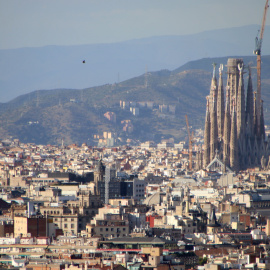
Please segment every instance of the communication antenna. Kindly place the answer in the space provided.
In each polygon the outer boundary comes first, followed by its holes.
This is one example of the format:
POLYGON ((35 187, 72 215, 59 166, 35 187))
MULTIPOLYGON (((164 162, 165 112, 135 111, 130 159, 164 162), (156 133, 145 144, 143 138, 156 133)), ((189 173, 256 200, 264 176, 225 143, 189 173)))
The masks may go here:
POLYGON ((145 73, 145 87, 147 90, 148 84, 148 73, 147 66, 146 64, 145 73))
POLYGON ((84 97, 83 88, 81 91, 81 103, 83 103, 84 99, 84 97))
POLYGON ((36 94, 36 107, 39 107, 39 89, 36 94))

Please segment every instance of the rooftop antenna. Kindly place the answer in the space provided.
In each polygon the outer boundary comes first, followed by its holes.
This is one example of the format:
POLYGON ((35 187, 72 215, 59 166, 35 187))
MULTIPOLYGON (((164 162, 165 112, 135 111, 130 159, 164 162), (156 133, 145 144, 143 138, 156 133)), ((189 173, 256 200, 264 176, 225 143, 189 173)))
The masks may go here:
POLYGON ((83 88, 81 91, 81 103, 83 103, 84 99, 84 94, 83 96, 84 92, 83 94, 83 88))
POLYGON ((145 73, 145 87, 147 90, 148 86, 148 73, 147 66, 146 64, 145 73))
POLYGON ((36 107, 39 107, 39 89, 36 94, 36 107))

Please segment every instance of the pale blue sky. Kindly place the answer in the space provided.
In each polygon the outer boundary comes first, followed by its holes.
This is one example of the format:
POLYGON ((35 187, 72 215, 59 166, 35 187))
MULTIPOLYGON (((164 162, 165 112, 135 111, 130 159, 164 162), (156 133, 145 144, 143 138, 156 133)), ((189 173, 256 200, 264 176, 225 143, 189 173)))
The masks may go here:
MULTIPOLYGON (((255 24, 261 24, 265 0, 0 0, 0 49, 5 49, 27 47, 36 47, 48 45, 71 45, 116 42, 145 37, 168 35, 183 35, 196 33, 209 30, 234 27, 255 24)), ((268 13, 267 24, 269 26, 270 16, 268 13)))

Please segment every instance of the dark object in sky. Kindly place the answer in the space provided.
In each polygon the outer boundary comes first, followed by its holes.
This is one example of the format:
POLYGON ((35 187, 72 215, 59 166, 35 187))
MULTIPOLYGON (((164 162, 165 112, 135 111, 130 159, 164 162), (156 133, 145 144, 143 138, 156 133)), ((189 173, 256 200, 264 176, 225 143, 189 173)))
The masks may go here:
POLYGON ((85 60, 83 60, 82 63, 85 63, 85 60))

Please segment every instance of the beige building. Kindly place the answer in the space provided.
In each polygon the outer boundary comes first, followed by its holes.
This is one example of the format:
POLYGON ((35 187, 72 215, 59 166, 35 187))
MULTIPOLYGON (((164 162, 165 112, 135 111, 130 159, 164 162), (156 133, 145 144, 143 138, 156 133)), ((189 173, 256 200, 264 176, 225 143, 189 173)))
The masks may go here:
POLYGON ((44 204, 45 205, 39 209, 42 215, 52 218, 56 229, 59 229, 63 231, 64 235, 76 235, 86 228, 86 224, 90 222, 90 219, 98 213, 98 208, 102 206, 99 196, 93 195, 89 192, 85 191, 86 192, 79 192, 78 196, 78 200, 74 201, 69 201, 65 204, 56 203, 52 203, 48 202, 44 204))
POLYGON ((120 211, 120 207, 104 207, 99 209, 99 212, 91 222, 92 223, 87 224, 86 229, 87 235, 88 237, 99 236, 106 238, 125 237, 129 235, 129 227, 128 214, 125 214, 121 215, 119 211, 120 211))
POLYGON ((88 238, 89 237, 96 236, 100 236, 107 239, 109 238, 124 237, 128 236, 129 234, 129 228, 128 221, 124 221, 119 219, 120 220, 95 220, 93 224, 87 224, 86 229, 88 238))
POLYGON ((23 216, 15 216, 14 219, 14 237, 33 237, 46 236, 48 228, 47 223, 47 219, 42 217, 28 217, 30 218, 23 216))

